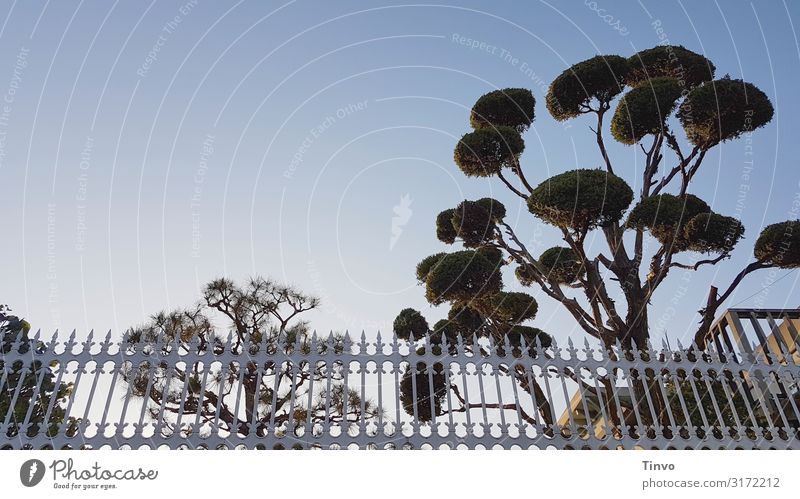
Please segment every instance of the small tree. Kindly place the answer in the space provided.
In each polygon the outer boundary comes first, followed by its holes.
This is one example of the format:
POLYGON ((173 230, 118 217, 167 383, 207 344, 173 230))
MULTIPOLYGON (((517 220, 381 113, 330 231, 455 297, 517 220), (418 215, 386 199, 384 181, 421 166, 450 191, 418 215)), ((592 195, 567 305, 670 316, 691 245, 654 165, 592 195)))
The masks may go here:
MULTIPOLYGON (((165 363, 128 365, 121 378, 132 396, 142 398, 153 418, 159 418, 161 433, 201 431, 217 421, 218 427, 233 434, 248 435, 252 430, 261 435, 280 427, 279 433, 295 432, 309 420, 314 424, 337 423, 346 429, 361 418, 361 397, 357 391, 345 389, 343 382, 348 368, 340 363, 310 365, 306 361, 295 365, 267 360, 259 361, 255 353, 263 348, 281 350, 287 353, 299 348, 307 352, 313 346, 307 322, 300 320, 302 314, 319 306, 319 301, 292 288, 261 278, 252 278, 242 287, 227 279, 214 280, 206 285, 202 301, 192 308, 154 315, 148 323, 130 330, 126 335, 127 347, 133 349, 159 349, 165 353, 175 348, 184 353, 192 350, 218 354, 229 346, 233 352, 242 353, 242 361, 223 365, 212 361, 172 365, 165 363), (201 419, 201 428, 177 427, 174 419, 180 415, 191 421, 198 415, 201 419), (213 325, 211 313, 219 314, 228 324, 220 336, 213 325), (308 406, 309 390, 314 399, 308 406), (325 382, 331 380, 329 392, 325 382)), ((315 347, 324 351, 329 347, 341 353, 347 346, 342 335, 332 335, 328 341, 320 341, 315 347)), ((363 416, 366 421, 377 416, 379 408, 365 399, 363 416)))
MULTIPOLYGON (((57 366, 45 366, 38 360, 27 363, 17 360, 10 366, 6 366, 4 361, 0 359, 0 372, 7 370, 5 385, 0 387, 0 423, 8 423, 6 437, 15 437, 21 432, 30 437, 36 436, 42 431, 46 431, 47 436, 54 437, 65 423, 66 403, 72 392, 73 383, 57 382, 54 370, 57 366)), ((29 337, 30 324, 16 316, 9 314, 10 310, 6 305, 0 305, 0 353, 7 354, 13 350, 23 353, 39 351, 42 347, 29 337)), ((71 418, 67 422, 65 433, 70 436, 75 434, 78 420, 71 418)))
MULTIPOLYGON (((738 219, 714 213, 706 203, 688 191, 708 152, 718 145, 764 126, 772 120, 773 108, 767 96, 753 84, 729 78, 714 79, 715 65, 705 57, 678 46, 658 46, 627 57, 597 56, 569 67, 553 81, 545 98, 548 111, 558 121, 587 117, 594 118, 593 130, 603 168, 566 171, 534 185, 528 179, 519 160, 525 146, 521 136, 534 121, 535 100, 530 90, 513 88, 490 92, 477 100, 470 113, 471 130, 455 146, 454 161, 468 177, 497 177, 512 194, 523 199, 532 215, 556 229, 566 244, 535 255, 526 248, 512 226, 504 221, 505 209, 495 200, 466 201, 436 216, 436 236, 448 245, 459 241, 467 250, 431 255, 418 264, 417 277, 425 286, 430 304, 451 303, 449 320, 436 325, 433 332, 451 327, 466 327, 457 320, 459 311, 468 310, 479 318, 470 334, 511 335, 518 321, 531 319, 537 307, 533 298, 503 291, 499 270, 504 264, 516 264, 515 274, 522 286, 535 286, 566 309, 581 329, 610 349, 618 341, 624 348, 644 347, 651 334, 647 307, 673 268, 694 270, 726 260, 745 232, 738 219), (616 99, 616 108, 610 121, 610 134, 622 144, 639 146, 644 154, 640 191, 636 192, 618 175, 605 144, 606 121, 616 99), (585 243, 590 232, 601 232, 608 251, 590 252, 585 243), (678 262, 677 256, 691 251, 710 255, 691 264, 678 262), (645 237, 651 237, 658 243, 655 251, 645 252, 645 237), (671 116, 675 116, 685 134, 681 138, 672 127, 671 116), (624 295, 624 304, 612 299, 614 286, 624 295), (506 314, 504 308, 512 304, 527 312, 506 314), (672 164, 666 165, 666 154, 672 155, 672 164)), ((695 337, 702 347, 718 309, 748 273, 767 267, 793 268, 800 265, 800 222, 790 221, 767 226, 755 243, 754 261, 745 267, 726 288, 712 286, 695 337)), ((415 335, 424 328, 417 318, 415 335)), ((400 314, 410 318, 414 314, 407 310, 400 314)))

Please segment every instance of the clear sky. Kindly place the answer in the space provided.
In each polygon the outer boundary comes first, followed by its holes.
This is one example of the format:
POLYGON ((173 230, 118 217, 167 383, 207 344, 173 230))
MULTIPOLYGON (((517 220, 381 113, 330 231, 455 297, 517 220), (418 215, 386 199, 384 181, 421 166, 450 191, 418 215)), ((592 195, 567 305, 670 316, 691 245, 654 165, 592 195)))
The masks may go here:
MULTIPOLYGON (((434 215, 464 199, 494 195, 507 204, 509 217, 535 254, 559 242, 555 229, 541 224, 498 181, 463 177, 451 158, 456 140, 468 130, 468 110, 478 96, 500 87, 528 87, 537 99, 537 120, 525 137, 527 148, 521 160, 532 184, 569 169, 598 167, 601 163, 587 121, 555 122, 543 106, 547 86, 565 67, 598 54, 629 55, 667 40, 703 54, 716 63, 717 73, 753 82, 771 98, 776 109, 774 121, 751 137, 716 147, 691 189, 722 214, 740 216, 748 231, 730 261, 687 277, 677 271, 660 290, 651 308, 654 337, 689 338, 711 282, 724 286, 752 257, 752 244, 763 226, 788 219, 798 192, 800 51, 794 25, 800 20, 800 4, 780 1, 468 1, 413 5, 394 1, 343 1, 233 2, 201 0, 132 1, 3 1, 0 10, 0 172, 2 228, 0 300, 44 330, 121 331, 160 310, 193 303, 205 281, 223 275, 239 280, 256 273, 291 283, 322 298, 322 308, 309 317, 317 330, 388 330, 397 312, 408 305, 420 309, 433 322, 447 310, 428 306, 414 278, 414 265, 425 256, 447 248, 435 239, 434 215)), ((798 305, 797 273, 763 271, 750 276, 727 304, 779 307, 798 305)), ((558 337, 582 337, 559 305, 542 296, 535 324, 558 337)), ((643 159, 637 148, 611 144, 616 172, 634 185, 643 159)))

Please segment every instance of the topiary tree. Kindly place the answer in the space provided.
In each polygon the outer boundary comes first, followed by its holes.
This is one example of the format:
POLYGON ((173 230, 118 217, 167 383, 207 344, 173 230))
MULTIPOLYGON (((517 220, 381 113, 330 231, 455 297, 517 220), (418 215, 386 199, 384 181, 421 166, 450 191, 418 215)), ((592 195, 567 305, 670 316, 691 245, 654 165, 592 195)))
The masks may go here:
POLYGON ((652 48, 643 50, 628 58, 629 70, 626 76, 627 85, 636 86, 641 83, 661 77, 673 78, 682 87, 688 90, 702 83, 713 80, 716 67, 710 60, 681 46, 661 45, 652 48))
POLYGON ((491 129, 498 126, 504 126, 511 127, 521 133, 528 129, 534 119, 535 98, 530 90, 521 88, 507 88, 507 89, 490 92, 479 98, 471 110, 470 119, 471 126, 475 129, 487 128, 491 129))
MULTIPOLYGON (((455 163, 467 176, 498 177, 513 195, 523 198, 533 216, 556 229, 566 244, 534 256, 503 217, 489 217, 467 201, 440 214, 436 219, 437 235, 444 244, 463 243, 469 250, 430 257, 421 263, 416 276, 426 288, 426 298, 434 305, 446 302, 467 306, 481 314, 483 321, 478 331, 507 336, 516 329, 503 319, 530 319, 532 315, 498 312, 503 295, 500 276, 489 278, 490 267, 479 255, 489 249, 501 252, 500 263, 515 262, 515 273, 522 286, 535 286, 566 309, 582 330, 610 349, 618 341, 624 348, 643 347, 651 336, 647 307, 673 268, 693 270, 725 260, 745 233, 738 219, 714 213, 706 202, 688 192, 710 148, 764 126, 772 120, 774 110, 767 96, 752 84, 728 78, 714 79, 715 67, 708 59, 681 46, 659 46, 627 57, 597 56, 569 67, 551 83, 545 104, 552 117, 560 121, 586 116, 595 120, 593 131, 603 166, 600 170, 580 169, 559 173, 534 187, 525 175, 519 159, 525 145, 520 134, 531 124, 522 118, 533 117, 533 98, 520 99, 520 89, 494 91, 479 99, 469 120, 475 129, 456 144, 455 163), (619 95, 610 125, 612 136, 622 144, 640 146, 645 156, 637 193, 617 173, 605 145, 604 120, 619 95), (588 233, 599 232, 609 251, 589 251, 585 242, 588 233), (692 264, 681 263, 678 256, 689 251, 710 254, 692 264), (647 236, 656 240, 655 251, 646 251, 647 236), (681 135, 672 127, 674 115, 685 134, 681 135), (519 113, 511 113, 508 106, 519 103, 519 113)), ((716 312, 747 274, 768 267, 794 268, 800 265, 800 222, 794 221, 767 226, 756 242, 753 262, 744 268, 722 292, 712 285, 706 305, 699 312, 702 320, 694 338, 703 347, 716 312)))
MULTIPOLYGON (((551 337, 539 329, 522 324, 535 318, 538 306, 534 297, 526 293, 503 291, 502 268, 507 262, 503 251, 494 241, 498 225, 502 223, 507 211, 501 202, 491 198, 485 198, 474 201, 465 200, 456 207, 442 212, 437 218, 437 235, 442 242, 451 243, 459 239, 467 249, 450 253, 438 253, 425 258, 416 266, 416 275, 419 282, 425 286, 427 300, 432 304, 450 304, 448 318, 435 323, 431 329, 420 311, 409 308, 402 310, 396 318, 393 326, 396 337, 410 342, 427 337, 433 343, 430 347, 440 352, 443 344, 453 348, 459 343, 469 350, 479 350, 483 348, 475 339, 491 336, 500 346, 507 343, 518 350, 522 345, 548 347, 551 343, 551 337)), ((419 422, 427 422, 437 416, 453 412, 461 412, 481 405, 470 404, 461 397, 455 384, 450 383, 448 370, 438 363, 431 368, 423 362, 405 369, 400 385, 401 400, 405 411, 419 422), (448 407, 444 402, 448 390, 454 390, 454 407, 448 407), (433 384, 433 392, 430 386, 429 377, 433 384)), ((539 405, 539 411, 547 424, 552 424, 552 414, 544 392, 536 381, 531 382, 524 368, 520 366, 510 373, 523 389, 534 392, 539 405)), ((554 261, 553 266, 563 265, 562 273, 567 274, 569 263, 565 253, 564 262, 554 261)), ((525 414, 532 421, 536 420, 525 414)))
MULTIPOLYGON (((73 383, 58 382, 54 370, 58 365, 46 366, 39 361, 33 361, 28 364, 16 360, 8 369, 4 386, 0 387, 0 424, 9 424, 6 428, 6 437, 13 437, 23 433, 31 438, 43 431, 50 437, 56 436, 63 427, 65 435, 72 436, 77 432, 79 420, 72 417, 65 421, 67 402, 72 393, 73 383)), ((14 350, 24 353, 38 350, 42 347, 29 337, 30 323, 10 313, 10 309, 0 303, 0 354, 4 355, 14 350)), ((7 367, 4 360, 0 360, 0 371, 4 371, 7 367)))
MULTIPOLYGON (((125 365, 122 382, 129 394, 142 399, 152 417, 159 420, 161 432, 166 435, 208 431, 212 422, 217 420, 220 428, 233 434, 247 435, 253 431, 262 436, 271 431, 299 436, 296 431, 310 421, 313 425, 339 423, 345 430, 362 417, 362 403, 359 391, 345 388, 345 370, 334 365, 310 365, 254 361, 258 356, 244 356, 243 361, 222 365, 218 362, 196 363, 192 365, 144 362, 140 365, 125 365), (175 419, 181 415, 190 419, 200 417, 201 427, 178 426, 175 419), (245 412, 239 411, 240 400, 245 412)), ((188 309, 156 314, 144 325, 130 329, 125 337, 125 348, 156 350, 166 354, 173 349, 218 352, 228 344, 234 352, 251 353, 262 347, 284 351, 333 348, 337 352, 343 352, 347 345, 341 335, 331 336, 328 341, 312 342, 307 322, 300 320, 302 314, 317 307, 320 301, 287 286, 257 277, 240 286, 227 279, 214 280, 205 286, 202 301, 188 309), (218 336, 211 320, 214 313, 227 321, 228 339, 218 336)), ((371 400, 364 400, 364 421, 377 417, 379 409, 371 400)))

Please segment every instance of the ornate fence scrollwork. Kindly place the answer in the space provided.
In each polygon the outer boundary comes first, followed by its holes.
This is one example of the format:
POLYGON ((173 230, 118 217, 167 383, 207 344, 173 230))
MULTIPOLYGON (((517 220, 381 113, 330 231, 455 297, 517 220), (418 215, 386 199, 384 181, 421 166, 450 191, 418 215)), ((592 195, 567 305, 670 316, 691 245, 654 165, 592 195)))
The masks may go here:
POLYGON ((201 342, 196 338, 111 339, 110 334, 98 344, 91 335, 77 343, 73 334, 63 344, 55 334, 47 341, 37 333, 31 340, 5 342, 2 346, 2 377, 0 381, 0 447, 5 448, 347 448, 587 448, 708 449, 800 448, 800 356, 797 351, 800 310, 729 310, 714 326, 706 345, 645 345, 627 352, 618 345, 610 350, 588 344, 554 344, 496 343, 486 338, 459 338, 455 344, 426 337, 406 342, 381 337, 314 336, 304 339, 280 337, 244 344, 230 337, 201 342))

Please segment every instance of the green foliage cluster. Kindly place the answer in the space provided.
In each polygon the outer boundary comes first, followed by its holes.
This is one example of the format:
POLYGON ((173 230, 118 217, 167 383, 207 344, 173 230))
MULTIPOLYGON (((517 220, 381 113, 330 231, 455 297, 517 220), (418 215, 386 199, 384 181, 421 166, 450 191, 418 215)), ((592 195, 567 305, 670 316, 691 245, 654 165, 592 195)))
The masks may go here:
POLYGON ((520 325, 510 327, 506 335, 508 338, 509 342, 512 347, 517 347, 521 346, 523 340, 528 347, 539 345, 544 348, 549 348, 552 344, 552 337, 540 329, 535 327, 520 325))
MULTIPOLYGON (((466 303, 454 303, 448 312, 447 321, 453 327, 453 331, 457 333, 461 336, 470 336, 479 331, 485 325, 486 319, 476 310, 466 303)), ((455 338, 455 335, 447 337, 451 340, 455 338)))
POLYGON ((560 247, 556 246, 544 251, 539 258, 539 262, 545 271, 546 275, 551 279, 561 284, 570 284, 575 282, 584 274, 586 269, 583 266, 579 257, 572 248, 564 247, 560 247))
POLYGON ((800 267, 800 220, 793 220, 769 225, 764 229, 755 243, 754 256, 759 260, 778 267, 787 269, 800 267))
POLYGON ((706 58, 681 46, 660 45, 652 48, 643 50, 635 54, 628 59, 630 69, 627 75, 627 83, 634 86, 655 78, 666 77, 675 79, 681 87, 690 88, 702 83, 713 79, 715 70, 714 64, 706 58))
POLYGON ((506 215, 506 208, 501 202, 493 198, 485 197, 475 201, 475 203, 484 208, 489 213, 490 219, 496 223, 502 222, 506 215))
POLYGON ((529 294, 520 292, 508 292, 502 291, 493 295, 486 302, 486 314, 499 322, 511 324, 517 324, 534 318, 538 310, 538 305, 535 299, 529 294))
POLYGON ((687 223, 684 229, 684 237, 687 242, 687 250, 710 253, 729 253, 743 236, 745 231, 743 224, 735 218, 710 212, 698 214, 687 223))
POLYGON ((594 57, 574 65, 563 72, 551 83, 546 98, 546 105, 549 112, 556 120, 561 121, 578 116, 586 111, 587 107, 593 98, 606 103, 623 91, 630 67, 627 59, 614 55, 594 57))
POLYGON ((429 329, 428 323, 419 311, 411 308, 406 308, 401 311, 395 319, 393 325, 393 332, 399 339, 408 340, 412 337, 416 339, 422 338, 428 333, 429 329))
POLYGON ((675 78, 660 77, 644 81, 625 94, 620 101, 611 122, 611 131, 614 138, 621 143, 630 145, 636 143, 648 134, 655 134, 665 129, 667 119, 672 113, 682 93, 682 89, 675 78))
POLYGON ((444 399, 447 392, 447 377, 444 371, 444 366, 440 363, 434 363, 430 373, 426 363, 418 361, 415 373, 413 369, 407 369, 403 375, 400 384, 400 401, 406 413, 413 416, 416 408, 416 416, 419 422, 429 422, 436 416, 441 415, 444 399), (434 387, 431 392, 431 383, 434 387))
POLYGON ((530 89, 518 88, 507 88, 505 89, 492 91, 479 98, 471 109, 470 118, 471 126, 475 129, 499 127, 510 127, 521 133, 528 129, 534 119, 535 99, 530 89))
POLYGON ((592 228, 601 227, 620 220, 633 199, 633 192, 626 182, 617 176, 602 170, 578 169, 556 175, 543 182, 534 189, 527 202, 529 211, 546 222, 559 227, 565 227, 577 232, 585 232, 592 228))
POLYGON ((507 213, 503 204, 493 198, 483 198, 476 201, 470 201, 466 200, 459 204, 456 208, 444 210, 437 216, 436 225, 437 238, 443 242, 450 244, 454 243, 456 238, 460 238, 466 247, 473 248, 485 247, 494 237, 494 231, 497 223, 501 222, 507 213))
POLYGON ((515 270, 515 275, 517 279, 523 286, 528 287, 532 286, 535 281, 533 277, 532 270, 528 267, 520 265, 515 270))
POLYGON ((455 208, 451 221, 457 237, 461 238, 465 247, 470 248, 474 248, 479 247, 486 243, 493 238, 494 234, 495 222, 490 213, 482 205, 477 202, 469 201, 464 201, 455 208))
MULTIPOLYGON (((0 371, 7 372, 4 386, 0 391, 0 422, 8 420, 10 424, 6 430, 6 437, 15 437, 22 433, 31 438, 44 431, 47 436, 55 436, 62 427, 66 426, 65 435, 74 436, 78 429, 79 420, 75 418, 66 419, 66 404, 72 393, 73 383, 58 383, 52 366, 43 365, 41 361, 33 361, 29 363, 17 361, 7 367, 4 360, 0 360, 0 371), (23 424, 28 416, 28 426, 23 424)), ((24 353, 42 348, 29 337, 30 325, 24 320, 10 314, 6 306, 0 304, 0 356, 10 352, 13 347, 24 353)))
POLYGON ((707 203, 696 196, 689 194, 678 196, 670 194, 663 194, 647 198, 635 206, 628 217, 627 226, 648 229, 653 237, 666 246, 672 246, 675 251, 693 251, 709 253, 726 253, 731 251, 744 234, 744 227, 737 219, 713 213, 707 203))
POLYGON ((439 304, 445 301, 468 301, 476 297, 499 292, 501 287, 501 276, 495 264, 480 253, 473 250, 463 250, 444 255, 430 271, 426 278, 426 297, 431 304, 439 304))
POLYGON ((691 143, 706 149, 721 142, 737 138, 744 133, 753 131, 769 123, 773 117, 774 109, 768 97, 753 84, 728 78, 724 78, 698 86, 691 91, 680 106, 677 115, 691 143))
POLYGON ((443 257, 447 254, 444 252, 440 252, 426 257, 421 261, 417 264, 416 271, 416 276, 418 281, 422 283, 425 282, 430 271, 439 261, 443 257))
POLYGON ((663 194, 647 198, 639 203, 632 209, 627 221, 629 227, 646 228, 661 243, 667 245, 674 245, 678 248, 686 248, 686 242, 683 232, 684 228, 692 218, 701 213, 708 213, 712 210, 705 201, 691 194, 680 196, 669 194, 663 194))
POLYGON ((714 431, 719 432, 726 426, 734 435, 739 429, 739 425, 751 428, 768 428, 769 422, 758 403, 749 404, 755 411, 752 418, 745 396, 737 386, 741 386, 732 379, 716 375, 706 384, 699 369, 685 374, 673 377, 666 381, 665 386, 671 411, 677 426, 701 428, 705 426, 703 419, 713 425, 723 426, 714 431), (693 378, 693 384, 688 377, 693 378))
POLYGON ((444 210, 437 215, 436 220, 436 235, 439 240, 448 244, 452 244, 455 240, 457 236, 456 230, 452 223, 453 215, 455 211, 453 208, 444 210))
POLYGON ((512 168, 517 164, 518 158, 524 149, 524 142, 516 129, 506 126, 500 126, 489 128, 480 128, 466 134, 459 140, 454 152, 454 160, 464 174, 470 177, 487 177, 499 174, 503 167, 512 168))

